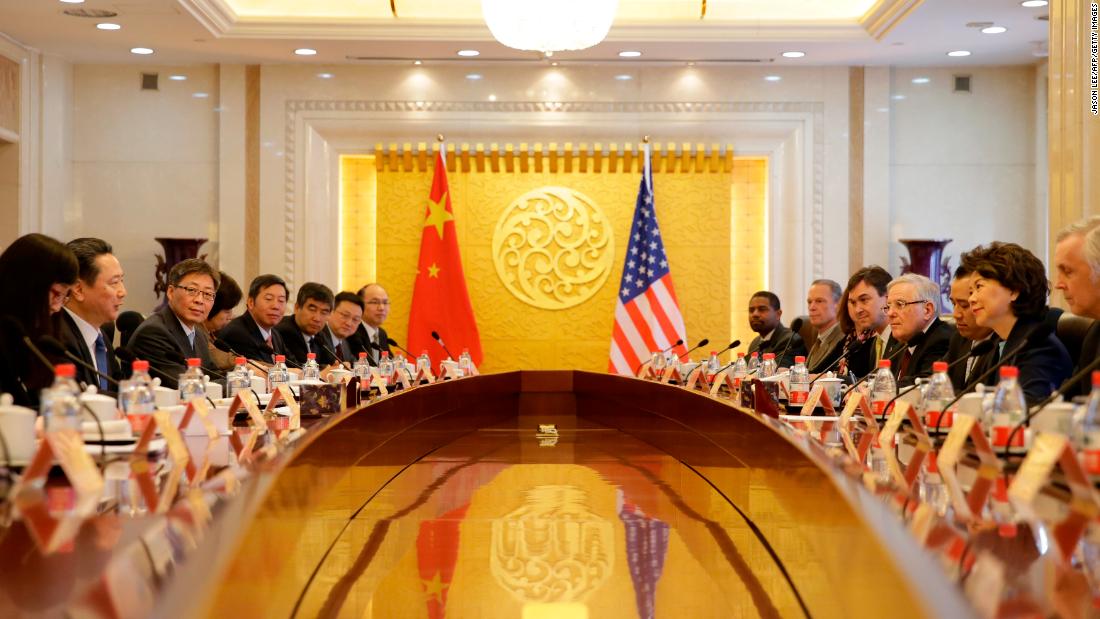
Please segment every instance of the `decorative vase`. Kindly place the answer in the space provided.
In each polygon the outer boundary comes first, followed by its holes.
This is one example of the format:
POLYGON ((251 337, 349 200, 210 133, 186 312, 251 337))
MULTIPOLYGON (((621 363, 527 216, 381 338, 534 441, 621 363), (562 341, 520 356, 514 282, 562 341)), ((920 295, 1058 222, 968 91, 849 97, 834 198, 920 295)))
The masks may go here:
POLYGON ((913 273, 926 276, 940 286, 942 306, 945 312, 950 306, 950 287, 951 279, 950 256, 944 256, 944 249, 953 239, 898 239, 906 247, 909 253, 909 258, 901 257, 902 264, 901 273, 913 273))
MULTIPOLYGON (((172 267, 186 259, 194 258, 205 259, 206 254, 198 255, 199 248, 208 240, 196 238, 177 238, 155 237, 156 241, 160 243, 164 249, 164 255, 155 254, 157 261, 155 275, 154 293, 159 299, 167 290, 167 276, 172 267)), ((161 307, 167 301, 166 297, 161 300, 161 307)))

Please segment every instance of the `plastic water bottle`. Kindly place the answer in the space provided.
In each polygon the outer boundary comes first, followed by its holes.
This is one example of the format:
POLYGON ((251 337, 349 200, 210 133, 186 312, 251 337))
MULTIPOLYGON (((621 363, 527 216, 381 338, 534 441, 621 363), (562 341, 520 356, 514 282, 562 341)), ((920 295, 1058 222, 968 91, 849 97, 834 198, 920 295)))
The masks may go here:
MULTIPOLYGON (((991 418, 990 437, 992 445, 995 449, 1002 449, 1006 447, 1009 436, 1015 426, 1022 422, 1027 412, 1027 406, 1023 393, 1018 384, 1019 368, 1012 366, 1003 366, 1000 370, 1000 381, 994 395, 991 418)), ((1021 451, 1026 449, 1026 430, 1018 430, 1012 440, 1012 445, 1008 446, 1010 451, 1021 451)))
POLYGON ((1100 475, 1100 371, 1093 371, 1092 376, 1092 391, 1085 408, 1085 414, 1079 423, 1075 425, 1073 438, 1084 468, 1091 475, 1100 475))
POLYGON ((795 365, 790 369, 789 383, 790 387, 789 392, 789 400, 790 404, 803 404, 808 400, 809 384, 809 373, 805 363, 806 360, 804 356, 795 356, 795 365))
POLYGON ((877 417, 884 417, 886 413, 885 406, 898 395, 896 382, 891 372, 891 363, 889 359, 884 359, 879 361, 879 367, 871 381, 871 401, 873 414, 877 417))
POLYGON ((946 517, 950 505, 949 496, 942 477, 939 472, 933 452, 924 461, 925 466, 919 490, 920 500, 933 508, 937 515, 941 517, 946 517))
POLYGON ((148 372, 149 366, 148 360, 135 360, 132 364, 132 374, 131 379, 120 382, 119 397, 119 403, 133 430, 139 432, 144 430, 156 408, 153 384, 148 372))
POLYGON ((274 392, 279 385, 288 385, 290 378, 289 371, 285 362, 285 355, 275 355, 275 363, 268 371, 268 382, 269 392, 274 392))
POLYGON ((307 354, 307 360, 303 367, 303 380, 320 380, 320 367, 316 360, 316 354, 311 352, 307 354))
POLYGON ((749 371, 748 364, 745 359, 745 353, 739 352, 737 355, 737 359, 733 366, 733 370, 732 374, 735 387, 739 389, 742 381, 749 371))
POLYGON ((469 376, 473 374, 474 365, 468 349, 464 348, 459 358, 459 368, 462 372, 462 376, 469 376))
POLYGON ((760 363, 758 352, 752 352, 747 363, 747 373, 757 369, 759 367, 760 363))
POLYGON ((709 377, 716 374, 721 367, 721 364, 718 355, 716 351, 711 351, 706 366, 706 372, 709 377))
POLYGON ((760 377, 768 377, 775 376, 778 370, 778 369, 774 353, 765 353, 762 361, 760 365, 760 377))
POLYGON ((227 374, 227 396, 232 397, 241 391, 249 391, 251 388, 251 375, 247 365, 247 361, 245 357, 235 357, 235 368, 227 374))
POLYGON ((387 351, 382 351, 379 363, 379 372, 381 376, 387 383, 391 380, 394 373, 394 365, 392 360, 391 360, 387 351))
POLYGON ((43 418, 45 430, 49 432, 71 429, 80 434, 82 424, 81 419, 79 398, 80 390, 75 380, 75 364, 57 364, 55 368, 55 380, 50 387, 42 390, 40 397, 40 411, 43 418))
POLYGON ((205 398, 205 381, 201 366, 201 359, 197 358, 189 358, 187 361, 187 369, 184 373, 180 375, 178 383, 180 401, 183 405, 195 398, 205 398))
POLYGON ((361 386, 365 387, 370 378, 371 374, 369 361, 366 352, 360 352, 357 360, 353 366, 353 374, 358 377, 359 377, 361 386))
POLYGON ((430 373, 431 365, 431 359, 426 350, 422 350, 420 354, 416 359, 416 370, 418 374, 422 372, 426 375, 430 373))
POLYGON ((657 373, 659 373, 664 370, 666 363, 666 356, 660 351, 654 351, 651 358, 652 370, 657 373))
POLYGON ((954 399, 955 395, 951 381, 947 373, 948 366, 947 362, 938 361, 933 363, 933 373, 924 392, 924 419, 928 432, 935 432, 938 423, 941 433, 946 432, 952 427, 954 411, 944 411, 944 407, 954 399), (944 418, 940 420, 941 414, 944 418))

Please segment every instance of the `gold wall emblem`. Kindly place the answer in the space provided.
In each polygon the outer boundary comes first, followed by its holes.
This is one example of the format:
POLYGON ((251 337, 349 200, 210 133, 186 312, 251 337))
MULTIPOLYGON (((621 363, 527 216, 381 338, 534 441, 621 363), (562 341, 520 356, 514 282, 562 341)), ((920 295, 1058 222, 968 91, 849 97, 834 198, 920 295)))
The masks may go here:
POLYGON ((558 310, 575 306, 592 297, 605 283, 611 271, 614 254, 614 241, 610 223, 601 209, 592 199, 577 191, 561 186, 547 186, 522 194, 506 208, 498 221, 492 240, 492 254, 497 274, 507 290, 525 303, 543 309, 558 310))

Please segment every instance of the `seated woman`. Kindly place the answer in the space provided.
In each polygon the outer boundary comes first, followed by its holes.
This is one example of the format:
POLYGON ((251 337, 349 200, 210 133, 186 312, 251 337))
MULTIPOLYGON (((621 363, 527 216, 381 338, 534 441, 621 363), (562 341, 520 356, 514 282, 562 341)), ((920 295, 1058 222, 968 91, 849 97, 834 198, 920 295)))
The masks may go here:
MULTIPOLYGON (((987 246, 980 246, 962 255, 962 266, 973 273, 969 301, 976 324, 993 330, 999 344, 988 364, 996 363, 1005 355, 1011 355, 1006 364, 1019 367, 1019 382, 1029 406, 1046 397, 1071 375, 1073 363, 1066 349, 1051 329, 1043 324, 1049 311, 1047 304, 1049 286, 1044 265, 1037 257, 1017 244, 994 242, 987 246), (1047 336, 1036 339, 1032 334, 1044 330, 1047 336)), ((995 385, 999 377, 995 374, 987 379, 988 384, 995 385)), ((974 368, 974 376, 983 373, 974 368)))
MULTIPOLYGON (((233 317, 233 310, 240 302, 242 298, 242 290, 233 278, 224 272, 219 272, 220 280, 213 304, 202 326, 207 331, 207 335, 216 335, 233 317)), ((229 370, 235 366, 235 355, 217 348, 213 342, 213 338, 208 337, 210 356, 215 368, 222 370, 229 370)))
POLYGON ((52 347, 43 339, 56 337, 55 325, 50 317, 61 309, 77 279, 78 265, 76 257, 67 246, 49 236, 33 233, 17 238, 0 256, 0 297, 6 301, 0 313, 0 392, 11 394, 16 405, 37 407, 40 390, 52 384, 53 372, 49 365, 68 361, 61 355, 62 347, 55 339, 52 347), (27 336, 47 358, 45 362, 37 357, 23 340, 27 336))

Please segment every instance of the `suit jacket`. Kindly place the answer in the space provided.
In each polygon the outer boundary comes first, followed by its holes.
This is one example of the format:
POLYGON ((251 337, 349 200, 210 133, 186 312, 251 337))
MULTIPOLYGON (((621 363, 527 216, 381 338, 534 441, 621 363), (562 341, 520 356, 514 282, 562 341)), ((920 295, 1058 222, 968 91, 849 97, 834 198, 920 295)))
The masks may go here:
MULTIPOLYGON (((1100 320, 1096 320, 1086 333, 1082 343, 1080 356, 1074 369, 1075 374, 1100 357, 1100 320)), ((1082 395, 1086 396, 1090 394, 1092 388, 1090 376, 1085 376, 1069 389, 1067 397, 1082 395)))
POLYGON ((174 389, 178 387, 178 376, 186 371, 186 358, 195 357, 201 359, 203 367, 208 369, 213 367, 209 353, 207 335, 203 329, 196 327, 193 349, 180 322, 169 306, 166 306, 145 319, 135 331, 128 342, 126 349, 136 358, 149 361, 151 375, 160 378, 163 386, 174 389))
MULTIPOLYGON (((353 352, 356 357, 360 351, 364 351, 368 353, 368 357, 371 361, 372 365, 378 365, 380 354, 369 345, 370 339, 369 335, 364 324, 361 322, 355 334, 348 338, 348 342, 351 346, 353 352)), ((392 358, 393 354, 388 344, 388 335, 383 327, 378 327, 378 333, 381 349, 389 354, 392 358)))
POLYGON ((219 331, 214 344, 219 348, 247 358, 269 364, 274 364, 274 356, 278 354, 287 355, 287 349, 279 331, 273 328, 271 332, 272 345, 268 346, 258 326, 248 311, 235 318, 219 331))
MULTIPOLYGON (((59 338, 66 350, 90 365, 95 366, 94 351, 90 351, 77 323, 69 313, 63 309, 53 316, 59 338)), ((115 380, 120 380, 123 376, 119 365, 117 361, 111 339, 100 329, 103 334, 106 349, 107 367, 98 369, 115 380)), ((86 385, 100 385, 100 376, 89 369, 76 364, 76 380, 86 385)), ((115 386, 108 384, 107 390, 111 392, 117 391, 115 386)))
POLYGON ((326 352, 326 359, 330 358, 335 361, 352 363, 357 357, 357 353, 354 352, 349 340, 355 338, 356 334, 352 334, 351 338, 340 341, 339 345, 333 345, 333 341, 335 335, 327 324, 319 335, 325 347, 331 349, 333 353, 338 353, 339 357, 334 357, 326 352))
POLYGON ((794 356, 806 356, 806 349, 800 335, 780 323, 776 327, 768 341, 763 341, 759 335, 751 342, 748 351, 750 355, 754 352, 759 352, 761 362, 765 353, 776 353, 776 362, 779 367, 788 367, 794 364, 794 356))
MULTIPOLYGON (((299 365, 305 365, 309 351, 306 340, 306 335, 302 332, 293 315, 288 315, 283 318, 274 328, 280 335, 287 352, 288 357, 299 365)), ((316 362, 322 367, 329 366, 336 358, 326 350, 332 348, 327 325, 314 337, 315 343, 316 362), (323 342, 325 337, 329 337, 329 341, 323 342), (325 347, 320 346, 318 342, 324 343, 325 347)))
MULTIPOLYGON (((932 375, 933 363, 941 360, 947 355, 952 336, 956 333, 956 328, 936 318, 925 331, 923 338, 913 351, 904 374, 900 374, 906 352, 899 352, 892 361, 892 369, 899 386, 908 386, 914 384, 916 378, 926 378, 932 375)), ((897 351, 898 347, 908 347, 904 344, 891 338, 894 345, 891 352, 897 351)))
MULTIPOLYGON (((995 349, 970 362, 963 361, 950 368, 948 373, 955 391, 957 393, 964 389, 971 378, 977 375, 975 371, 982 367, 989 367, 989 358, 995 354, 995 349), (969 377, 966 372, 968 364, 973 366, 969 377)), ((950 364, 968 356, 975 342, 962 336, 957 331, 952 336, 946 357, 943 359, 950 364)), ((996 344, 997 340, 995 334, 990 336, 996 344)))
POLYGON ((810 348, 807 358, 807 367, 809 372, 814 374, 822 372, 836 361, 843 352, 845 334, 838 323, 824 339, 816 339, 810 348))
MULTIPOLYGON (((1073 363, 1065 347, 1053 332, 1037 344, 1027 345, 1006 364, 1019 367, 1019 383, 1029 406, 1034 405, 1051 394, 1056 389, 1072 374, 1073 363)), ((972 380, 994 364, 998 363, 1002 354, 1008 354, 1025 342, 1033 327, 1039 320, 1018 319, 1001 351, 997 349, 990 356, 987 363, 975 367, 972 376, 972 380)), ((999 381, 998 371, 994 373, 984 381, 989 385, 995 386, 999 381)))

